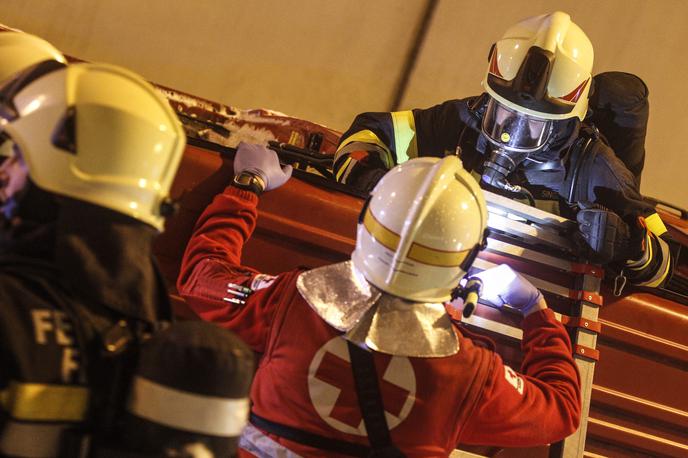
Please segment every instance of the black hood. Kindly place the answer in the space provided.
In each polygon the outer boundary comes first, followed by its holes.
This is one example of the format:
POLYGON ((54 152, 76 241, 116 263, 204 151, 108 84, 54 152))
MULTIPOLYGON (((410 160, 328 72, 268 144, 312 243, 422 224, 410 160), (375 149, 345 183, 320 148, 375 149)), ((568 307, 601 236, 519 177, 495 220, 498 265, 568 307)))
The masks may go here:
POLYGON ((581 124, 580 120, 576 117, 570 119, 554 121, 554 128, 550 138, 543 148, 530 154, 529 157, 538 161, 550 161, 563 159, 568 149, 579 135, 581 124))
POLYGON ((44 191, 37 186, 28 178, 26 184, 19 193, 2 203, 0 214, 0 253, 41 259, 52 262, 55 240, 55 227, 59 208, 54 194, 44 191))
POLYGON ((76 293, 89 306, 104 307, 127 317, 151 323, 171 319, 171 310, 165 285, 152 254, 152 243, 157 231, 152 227, 132 218, 104 208, 68 198, 60 198, 60 210, 56 224, 55 263, 60 270, 61 280, 68 289, 76 293))

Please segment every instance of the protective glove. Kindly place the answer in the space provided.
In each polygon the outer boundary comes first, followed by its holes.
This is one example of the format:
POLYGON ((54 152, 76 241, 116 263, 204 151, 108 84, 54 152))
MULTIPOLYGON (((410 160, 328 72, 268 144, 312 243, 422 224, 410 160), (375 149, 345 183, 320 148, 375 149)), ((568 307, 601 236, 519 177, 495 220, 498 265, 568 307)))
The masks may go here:
POLYGON ((474 275, 483 281, 483 288, 480 297, 499 307, 507 304, 512 307, 519 309, 526 316, 534 312, 548 308, 540 291, 536 288, 526 279, 506 264, 505 264, 486 270, 474 275))
POLYGON ((588 202, 578 202, 581 209, 577 214, 579 232, 576 241, 584 255, 604 264, 615 261, 625 261, 640 253, 633 253, 633 244, 631 240, 631 232, 629 226, 615 213, 599 205, 588 202))
POLYGON ((374 188, 380 180, 387 172, 387 170, 381 169, 366 169, 368 170, 363 170, 359 176, 359 180, 355 187, 360 190, 366 193, 370 193, 374 188))
POLYGON ((288 181, 292 173, 292 165, 286 165, 281 168, 276 152, 264 146, 250 143, 240 142, 234 160, 234 173, 238 175, 244 172, 255 174, 262 179, 265 184, 264 191, 268 191, 278 188, 288 181))

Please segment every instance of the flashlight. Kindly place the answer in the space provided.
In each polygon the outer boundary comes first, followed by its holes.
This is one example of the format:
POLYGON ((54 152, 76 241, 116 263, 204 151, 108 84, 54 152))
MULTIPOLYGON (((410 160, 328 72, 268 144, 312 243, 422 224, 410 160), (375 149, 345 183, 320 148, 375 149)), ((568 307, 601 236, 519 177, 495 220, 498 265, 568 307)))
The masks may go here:
POLYGON ((463 311, 462 313, 464 318, 469 318, 473 312, 480 297, 483 284, 482 280, 477 277, 471 277, 466 282, 465 286, 458 287, 452 294, 452 301, 460 297, 463 301, 463 311))

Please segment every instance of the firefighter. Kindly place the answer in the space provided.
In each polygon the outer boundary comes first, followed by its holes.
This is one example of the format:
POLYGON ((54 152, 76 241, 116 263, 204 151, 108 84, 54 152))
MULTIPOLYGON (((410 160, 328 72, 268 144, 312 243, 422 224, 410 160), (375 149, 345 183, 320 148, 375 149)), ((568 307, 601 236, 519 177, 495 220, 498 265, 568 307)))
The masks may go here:
MULTIPOLYGON (((671 259, 666 228, 652 206, 644 201, 639 192, 638 182, 592 125, 585 122, 592 82, 593 47, 587 36, 564 12, 527 18, 512 26, 490 50, 488 68, 482 83, 485 93, 477 97, 448 101, 430 108, 388 113, 364 113, 357 116, 352 125, 342 136, 334 161, 336 180, 367 190, 392 166, 414 157, 459 154, 467 170, 481 177, 483 188, 514 197, 527 198, 539 208, 578 220, 581 253, 600 263, 609 263, 624 284, 626 278, 639 286, 659 287, 670 277, 671 259)), ((638 173, 642 166, 639 150, 630 159, 638 173)), ((624 85, 635 88, 643 83, 624 76, 624 85)))
POLYGON ((256 226, 258 195, 283 185, 291 175, 290 167, 280 168, 276 153, 262 146, 241 143, 234 161, 235 180, 201 214, 182 261, 178 290, 198 316, 238 333, 261 357, 252 388, 251 424, 245 429, 240 442, 242 456, 448 456, 458 443, 524 446, 554 442, 576 431, 580 414, 579 378, 566 331, 557 321, 538 290, 512 271, 494 292, 523 311, 525 361, 522 375, 505 365, 497 354, 475 343, 452 323, 444 305, 484 244, 487 213, 481 189, 456 157, 414 159, 391 170, 375 188, 361 211, 355 249, 349 261, 309 270, 299 269, 269 277, 241 264, 242 248, 256 226))
POLYGON ((0 87, 0 126, 4 138, 12 142, 13 154, 0 169, 2 206, 2 248, 0 254, 0 357, 3 369, 0 379, 0 455, 21 457, 92 456, 142 457, 179 456, 196 457, 227 456, 233 451, 248 414, 247 393, 252 371, 252 353, 237 337, 206 323, 169 324, 172 317, 167 290, 153 258, 151 245, 171 207, 167 195, 185 144, 183 131, 172 109, 150 84, 127 70, 103 64, 66 64, 56 50, 38 56, 33 62, 17 63, 16 56, 26 56, 44 41, 23 34, 1 33, 0 38, 0 67, 18 69, 0 87))

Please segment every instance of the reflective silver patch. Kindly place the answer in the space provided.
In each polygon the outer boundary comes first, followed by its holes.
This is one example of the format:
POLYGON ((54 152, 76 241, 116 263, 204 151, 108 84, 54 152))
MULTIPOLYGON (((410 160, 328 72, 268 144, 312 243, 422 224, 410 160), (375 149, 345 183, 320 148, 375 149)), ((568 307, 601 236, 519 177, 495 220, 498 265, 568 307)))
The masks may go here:
POLYGON ((431 303, 415 303, 384 293, 375 305, 360 323, 348 332, 346 337, 354 343, 363 344, 376 351, 395 355, 413 357, 441 357, 453 355, 459 351, 459 341, 450 319, 446 312, 443 304, 431 303))
POLYGON ((459 341, 449 317, 446 312, 443 304, 431 303, 417 303, 384 293, 368 283, 360 272, 356 270, 350 261, 314 269, 303 273, 297 279, 297 287, 300 293, 317 314, 330 325, 341 331, 347 332, 345 338, 359 345, 364 345, 376 351, 399 356, 416 357, 443 357, 453 355, 459 351, 459 341))
POLYGON ((348 331, 359 321, 368 309, 372 307, 381 295, 381 291, 368 283, 360 272, 355 269, 351 261, 334 264, 303 272, 297 280, 297 289, 307 302, 328 324, 341 331, 348 331))

